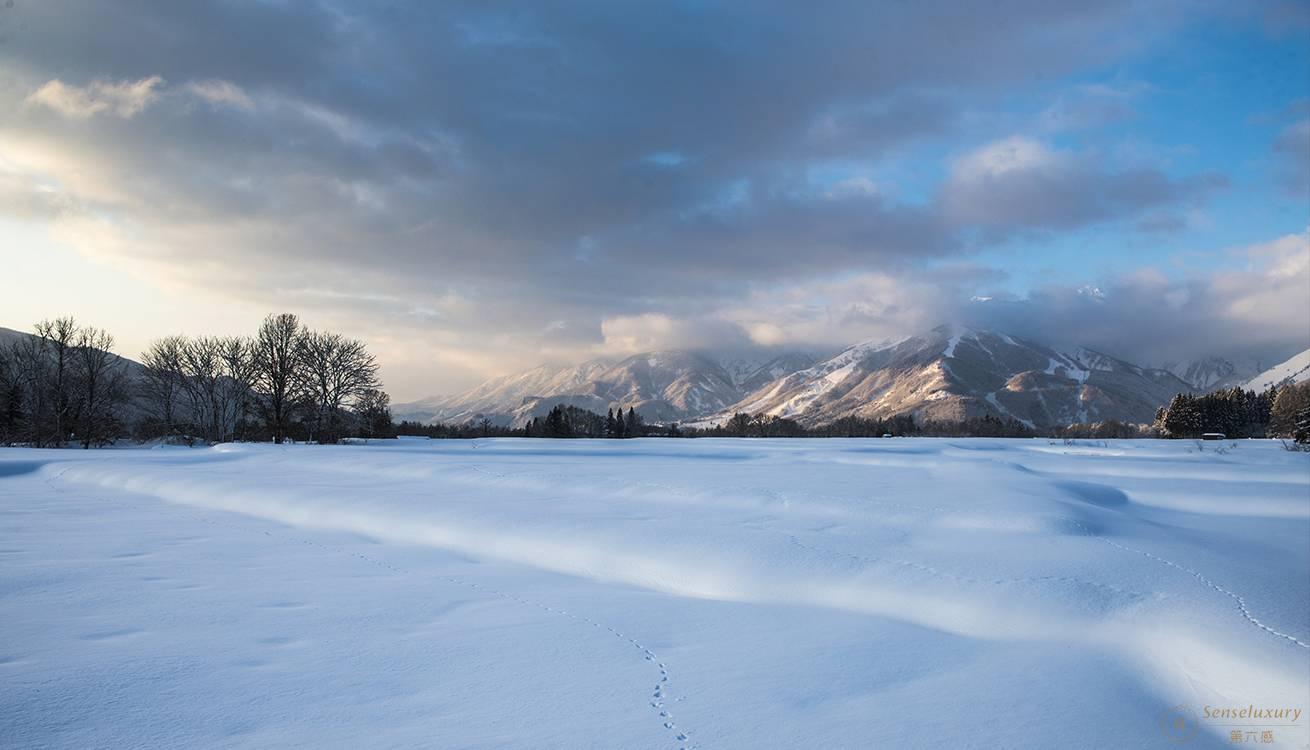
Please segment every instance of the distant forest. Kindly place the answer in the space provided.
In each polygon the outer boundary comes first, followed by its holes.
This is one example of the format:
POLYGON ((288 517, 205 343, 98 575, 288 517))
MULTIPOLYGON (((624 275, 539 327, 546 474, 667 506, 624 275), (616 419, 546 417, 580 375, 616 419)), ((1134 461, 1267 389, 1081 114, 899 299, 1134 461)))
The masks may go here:
POLYGON ((1030 437, 1037 434, 1021 422, 988 416, 956 422, 917 422, 911 414, 883 419, 846 417, 809 429, 793 419, 777 416, 737 413, 720 425, 711 427, 693 427, 677 425, 646 425, 633 409, 600 415, 574 406, 561 404, 553 407, 545 417, 536 417, 522 427, 499 426, 486 419, 462 425, 426 424, 406 421, 397 426, 397 434, 446 438, 497 437, 603 438, 663 437, 678 438, 715 437, 760 437, 767 438, 933 436, 1030 437))
POLYGON ((377 362, 362 343, 335 333, 307 329, 294 314, 269 315, 252 336, 170 336, 154 341, 140 357, 140 366, 113 354, 114 338, 106 331, 63 318, 38 322, 31 333, 0 349, 0 444, 39 447, 100 446, 123 440, 204 443, 251 441, 334 443, 353 438, 393 438, 401 435, 437 438, 517 437, 558 438, 714 437, 795 438, 932 436, 940 437, 1197 438, 1210 433, 1232 438, 1277 437, 1310 446, 1310 382, 1272 388, 1262 393, 1235 388, 1202 395, 1180 394, 1159 409, 1152 425, 1113 421, 1036 429, 1013 419, 988 415, 957 421, 919 421, 910 414, 878 419, 848 416, 814 427, 783 416, 738 413, 717 426, 646 425, 632 405, 603 415, 563 403, 520 427, 501 426, 486 418, 462 424, 393 423, 389 397, 380 387, 377 362))

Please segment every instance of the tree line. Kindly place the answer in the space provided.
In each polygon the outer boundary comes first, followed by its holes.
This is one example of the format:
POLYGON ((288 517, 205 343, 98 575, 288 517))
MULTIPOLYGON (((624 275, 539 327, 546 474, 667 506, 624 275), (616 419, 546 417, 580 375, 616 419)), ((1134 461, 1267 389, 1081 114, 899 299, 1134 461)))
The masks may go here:
POLYGON ((651 436, 667 436, 670 429, 677 433, 677 427, 649 427, 630 405, 626 411, 611 408, 605 416, 572 405, 557 404, 544 416, 534 417, 519 428, 497 424, 485 417, 461 424, 425 423, 404 420, 396 426, 395 433, 404 436, 417 436, 441 439, 464 439, 486 437, 605 438, 618 439, 651 436))
POLYGON ((37 322, 33 336, 17 340, 5 351, 0 351, 0 444, 22 443, 38 447, 55 447, 73 440, 87 448, 106 443, 117 437, 122 428, 118 406, 129 396, 128 384, 123 374, 122 360, 111 353, 115 339, 103 329, 78 325, 72 317, 37 322))
POLYGON ((1037 434, 1026 425, 1013 419, 1003 419, 989 415, 957 421, 918 421, 909 414, 877 419, 849 416, 809 428, 792 419, 775 415, 737 413, 721 425, 704 427, 646 424, 632 406, 602 415, 573 405, 557 404, 543 417, 535 417, 520 427, 497 425, 485 418, 461 424, 432 424, 404 421, 397 426, 398 435, 438 438, 517 437, 566 438, 603 438, 618 439, 640 437, 696 438, 703 437, 747 437, 778 438, 926 436, 941 437, 1031 437, 1037 434))
POLYGON ((1201 395, 1177 394, 1168 405, 1158 409, 1153 427, 1162 437, 1179 438, 1196 438, 1208 433, 1221 433, 1230 438, 1293 438, 1299 443, 1310 443, 1310 382, 1273 387, 1261 393, 1236 387, 1201 395))
POLYGON ((621 439, 647 436, 647 427, 633 406, 629 406, 625 417, 622 407, 616 412, 611 408, 604 417, 585 409, 570 405, 561 404, 552 408, 545 417, 534 417, 524 427, 524 437, 570 438, 577 437, 621 439))
POLYGON ((777 415, 751 414, 739 412, 720 425, 706 428, 684 428, 680 434, 689 437, 827 438, 834 437, 901 437, 910 436, 933 437, 1032 437, 1036 434, 1029 426, 1014 419, 986 415, 950 421, 940 420, 917 420, 911 413, 884 418, 846 416, 818 425, 807 427, 795 420, 777 415))
POLYGON ((1207 432, 1223 432, 1228 438, 1265 437, 1293 438, 1299 443, 1310 443, 1310 382, 1273 389, 1261 394, 1236 388, 1205 395, 1180 394, 1157 412, 1155 424, 1140 424, 1114 420, 1037 428, 1012 418, 986 415, 958 420, 917 420, 911 413, 884 418, 842 417, 817 426, 806 426, 793 419, 776 415, 737 413, 720 424, 706 427, 645 424, 631 406, 603 415, 568 404, 555 405, 545 417, 535 417, 522 427, 499 426, 486 418, 460 425, 401 422, 397 434, 446 438, 509 437, 588 438, 663 437, 726 437, 789 438, 918 436, 925 437, 1036 437, 1114 439, 1162 437, 1171 438, 1196 438, 1207 432))
POLYGON ((71 316, 38 323, 33 332, 0 352, 0 442, 53 448, 75 442, 85 447, 107 444, 126 434, 141 439, 172 437, 189 441, 273 440, 278 443, 291 439, 331 443, 349 436, 394 437, 388 395, 381 390, 377 362, 362 343, 333 332, 308 330, 293 313, 267 316, 253 336, 169 336, 153 341, 141 356, 141 370, 131 370, 127 361, 112 353, 115 339, 104 330, 78 324, 71 316))

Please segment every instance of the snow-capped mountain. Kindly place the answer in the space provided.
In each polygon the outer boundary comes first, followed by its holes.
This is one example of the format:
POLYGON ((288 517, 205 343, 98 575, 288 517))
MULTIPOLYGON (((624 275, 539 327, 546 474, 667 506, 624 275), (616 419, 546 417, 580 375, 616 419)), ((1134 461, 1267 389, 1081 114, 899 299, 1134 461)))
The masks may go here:
POLYGON ((396 418, 457 424, 488 417, 497 423, 520 425, 563 402, 604 414, 607 409, 635 407, 648 422, 720 422, 736 412, 785 416, 812 426, 850 415, 875 418, 911 413, 920 419, 950 421, 985 415, 1011 417, 1034 426, 1103 421, 1151 422, 1157 409, 1179 392, 1205 392, 1237 385, 1259 390, 1287 380, 1310 380, 1310 350, 1252 379, 1254 365, 1214 356, 1159 369, 1143 367, 1087 348, 1047 345, 998 332, 957 326, 941 326, 927 333, 898 340, 863 342, 826 359, 810 353, 762 350, 724 353, 675 350, 643 353, 620 360, 594 360, 572 367, 545 366, 491 380, 462 394, 395 406, 396 418))
POLYGON ((545 415, 553 406, 564 403, 602 413, 611 408, 634 408, 648 421, 671 422, 715 413, 740 400, 746 394, 786 374, 815 363, 817 356, 795 352, 749 352, 720 356, 688 351, 675 350, 640 353, 618 361, 593 360, 574 367, 543 366, 524 372, 493 379, 462 394, 397 405, 393 409, 397 419, 458 423, 487 418, 501 424, 521 425, 532 418, 545 415))
POLYGON ((736 386, 744 396, 792 372, 812 366, 824 357, 806 352, 788 352, 780 354, 770 351, 722 355, 714 358, 732 379, 736 386))
POLYGON ((1264 391, 1271 387, 1282 385, 1286 383, 1299 383, 1310 379, 1310 348, 1281 363, 1259 374, 1245 383, 1244 388, 1257 391, 1264 391))
POLYGON ((943 325, 928 333, 889 343, 865 343, 854 346, 826 361, 783 377, 732 405, 723 415, 740 412, 786 416, 812 426, 850 415, 874 418, 911 413, 920 418, 950 421, 985 415, 1012 417, 1034 426, 1115 419, 1138 422, 1151 421, 1157 408, 1176 394, 1192 388, 1168 371, 1143 368, 1089 349, 1060 350, 995 332, 943 325))
POLYGON ((604 360, 594 360, 573 366, 558 366, 544 365, 522 372, 494 378, 460 394, 434 397, 418 401, 393 405, 393 412, 397 420, 460 423, 484 416, 494 417, 506 415, 529 398, 582 391, 591 380, 609 368, 613 364, 604 360))
POLYGON ((1245 384, 1260 370, 1253 361, 1236 363, 1220 356, 1211 356, 1190 361, 1167 363, 1162 368, 1172 373, 1199 392, 1208 392, 1245 384))

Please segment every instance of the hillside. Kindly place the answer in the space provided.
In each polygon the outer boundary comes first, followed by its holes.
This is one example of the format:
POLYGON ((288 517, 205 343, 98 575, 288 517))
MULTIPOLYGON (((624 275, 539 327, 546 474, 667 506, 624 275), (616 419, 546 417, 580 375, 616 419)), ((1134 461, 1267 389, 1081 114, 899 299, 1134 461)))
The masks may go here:
POLYGON ((878 418, 910 413, 921 419, 952 421, 986 415, 1010 417, 1030 425, 1051 425, 1114 419, 1137 422, 1150 421, 1157 407, 1190 386, 1169 372, 1143 368, 1092 350, 1077 348, 1064 351, 996 332, 943 325, 925 334, 888 344, 870 343, 856 345, 819 365, 790 374, 744 398, 723 414, 740 411, 789 417, 811 426, 846 416, 878 418))
POLYGON ((500 424, 520 425, 535 417, 543 416, 556 404, 569 404, 600 413, 612 408, 635 408, 647 421, 664 422, 684 420, 718 412, 750 393, 782 376, 815 363, 815 356, 797 352, 740 352, 722 356, 681 350, 638 353, 618 361, 594 360, 572 367, 541 366, 524 372, 495 378, 458 395, 396 405, 393 410, 397 419, 457 423, 486 418, 500 424))
POLYGON ((1299 383, 1310 379, 1310 349, 1308 349, 1259 374, 1247 382, 1244 387, 1251 390, 1262 391, 1274 386, 1290 383, 1299 383))

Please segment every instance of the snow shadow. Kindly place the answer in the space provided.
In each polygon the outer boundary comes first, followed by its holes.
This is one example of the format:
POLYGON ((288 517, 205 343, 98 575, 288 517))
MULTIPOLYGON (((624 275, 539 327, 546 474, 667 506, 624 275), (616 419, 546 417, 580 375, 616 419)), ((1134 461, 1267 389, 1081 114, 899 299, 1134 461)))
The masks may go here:
POLYGON ((1103 508, 1119 508, 1125 506, 1129 503, 1129 497, 1119 489, 1107 485, 1087 482, 1073 481, 1061 481, 1055 483, 1055 486, 1083 502, 1103 508))
POLYGON ((48 462, 43 461, 0 461, 0 478, 10 477, 23 475, 35 472, 48 462))

